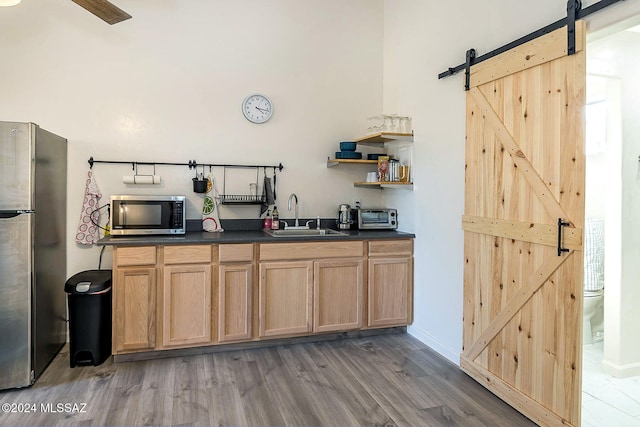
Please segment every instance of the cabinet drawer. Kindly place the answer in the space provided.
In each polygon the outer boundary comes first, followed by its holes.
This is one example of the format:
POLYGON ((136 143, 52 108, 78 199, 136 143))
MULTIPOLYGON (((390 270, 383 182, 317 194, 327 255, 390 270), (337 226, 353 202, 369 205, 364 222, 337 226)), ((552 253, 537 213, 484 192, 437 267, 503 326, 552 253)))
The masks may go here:
POLYGON ((143 247, 118 247, 116 250, 116 265, 119 266, 148 265, 156 265, 156 246, 145 246, 143 247))
POLYGON ((269 243, 260 245, 260 260, 286 260, 309 259, 339 258, 346 257, 363 257, 364 241, 342 241, 340 242, 312 242, 290 243, 269 243))
POLYGON ((412 255, 413 253, 413 241, 410 239, 404 239, 402 240, 387 240, 369 241, 368 244, 369 256, 412 255))
POLYGON ((174 246, 164 246, 164 264, 177 264, 200 263, 211 263, 212 251, 211 245, 178 245, 174 246))
POLYGON ((253 261, 253 244, 223 244, 219 246, 219 262, 223 263, 226 262, 237 262, 244 261, 249 262, 253 261))

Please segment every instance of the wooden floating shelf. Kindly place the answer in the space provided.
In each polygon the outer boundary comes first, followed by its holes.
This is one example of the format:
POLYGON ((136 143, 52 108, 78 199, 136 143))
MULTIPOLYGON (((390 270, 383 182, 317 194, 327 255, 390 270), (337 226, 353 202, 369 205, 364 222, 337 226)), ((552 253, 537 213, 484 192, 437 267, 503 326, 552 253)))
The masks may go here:
POLYGON ((328 159, 327 162, 327 167, 333 167, 338 165, 339 164, 370 164, 377 165, 378 161, 376 160, 354 159, 328 159))
POLYGON ((413 142, 413 133, 401 133, 383 132, 379 132, 379 133, 368 135, 361 137, 355 139, 354 141, 358 144, 379 146, 383 146, 385 143, 397 141, 398 142, 404 141, 407 142, 413 142))
POLYGON ((354 182, 354 187, 373 188, 393 188, 413 190, 413 182, 354 182))

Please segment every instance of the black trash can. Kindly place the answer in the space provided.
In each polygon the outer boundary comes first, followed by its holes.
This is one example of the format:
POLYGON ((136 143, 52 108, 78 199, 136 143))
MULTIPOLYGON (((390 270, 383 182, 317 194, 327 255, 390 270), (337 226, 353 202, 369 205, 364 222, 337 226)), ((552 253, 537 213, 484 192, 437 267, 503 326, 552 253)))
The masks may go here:
POLYGON ((112 324, 112 270, 88 270, 76 274, 67 280, 64 288, 68 296, 70 347, 70 367, 72 368, 78 365, 91 365, 96 366, 102 364, 111 354, 112 324))

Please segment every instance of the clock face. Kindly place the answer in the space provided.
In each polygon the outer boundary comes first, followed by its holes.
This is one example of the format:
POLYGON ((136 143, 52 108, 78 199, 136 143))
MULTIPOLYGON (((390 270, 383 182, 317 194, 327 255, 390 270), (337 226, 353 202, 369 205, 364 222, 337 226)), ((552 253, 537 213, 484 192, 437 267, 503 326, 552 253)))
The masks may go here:
POLYGON ((242 104, 242 110, 245 117, 250 121, 254 123, 264 123, 270 119, 273 113, 273 106, 270 100, 266 96, 258 94, 252 94, 245 98, 242 104))

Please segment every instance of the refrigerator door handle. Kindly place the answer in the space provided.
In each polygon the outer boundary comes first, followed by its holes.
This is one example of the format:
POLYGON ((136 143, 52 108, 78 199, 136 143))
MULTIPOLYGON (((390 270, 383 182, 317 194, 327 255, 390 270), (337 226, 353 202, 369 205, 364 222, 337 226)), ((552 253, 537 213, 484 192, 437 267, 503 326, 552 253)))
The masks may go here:
POLYGON ((22 214, 28 214, 36 212, 33 210, 17 210, 15 211, 6 211, 4 212, 0 211, 0 219, 7 219, 14 218, 22 214))

